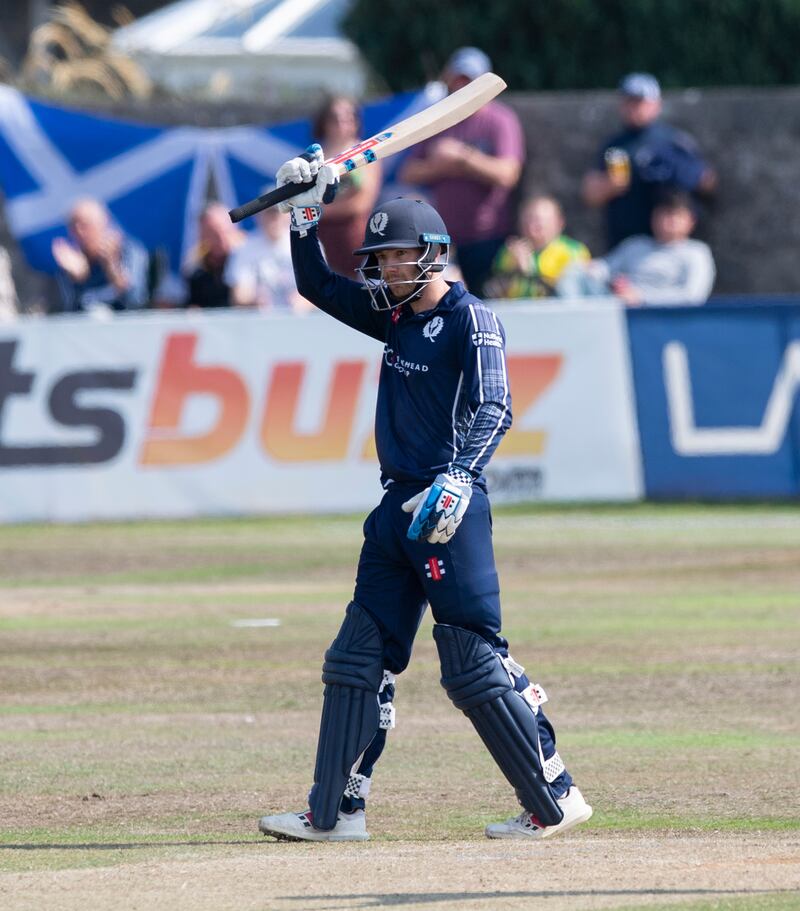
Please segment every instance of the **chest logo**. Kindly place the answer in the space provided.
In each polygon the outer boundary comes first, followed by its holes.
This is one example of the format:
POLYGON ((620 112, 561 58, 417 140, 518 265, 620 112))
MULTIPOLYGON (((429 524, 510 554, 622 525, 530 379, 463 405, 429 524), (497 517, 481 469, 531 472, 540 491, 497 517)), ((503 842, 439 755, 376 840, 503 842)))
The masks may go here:
POLYGON ((374 214, 371 218, 369 224, 370 231, 374 234, 377 234, 383 236, 389 220, 388 215, 384 212, 381 211, 374 214))
POLYGON ((441 331, 444 323, 442 316, 435 316, 425 324, 423 331, 423 336, 433 342, 441 331))

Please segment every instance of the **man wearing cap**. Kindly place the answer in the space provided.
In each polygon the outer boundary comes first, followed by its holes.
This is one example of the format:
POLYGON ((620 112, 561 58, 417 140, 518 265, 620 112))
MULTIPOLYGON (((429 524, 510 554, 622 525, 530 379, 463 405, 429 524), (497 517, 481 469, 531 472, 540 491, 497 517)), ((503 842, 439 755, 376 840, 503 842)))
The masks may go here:
MULTIPOLYGON (((520 179, 525 156, 524 134, 516 114, 506 105, 493 100, 467 119, 414 148, 400 169, 399 178, 402 182, 419 186, 429 192, 434 205, 450 228, 460 269, 469 290, 478 296, 482 295, 484 282, 489 276, 494 258, 507 237, 514 230, 513 191, 520 179)), ((491 69, 491 62, 485 53, 474 47, 464 47, 454 53, 445 66, 442 77, 450 94, 491 69)))
POLYGON ((367 518, 353 595, 337 636, 326 653, 321 677, 325 685, 314 776, 306 811, 264 815, 259 830, 278 839, 314 841, 366 841, 365 807, 374 769, 395 720, 393 701, 397 676, 406 669, 418 627, 429 603, 435 622, 433 631, 442 670, 441 682, 453 704, 467 716, 515 792, 523 810, 507 821, 490 824, 484 832, 490 838, 534 840, 551 837, 589 819, 592 813, 556 751, 554 729, 541 708, 547 697, 512 657, 502 632, 499 587, 492 546, 491 513, 483 471, 511 422, 511 401, 505 354, 505 333, 496 315, 459 282, 448 283, 443 276, 451 240, 445 223, 432 205, 401 197, 381 204, 370 214, 361 248, 363 285, 331 271, 322 254, 316 228, 324 207, 333 198, 338 178, 317 144, 277 170, 278 185, 315 180, 315 187, 290 199, 293 262, 299 292, 327 314, 384 345, 374 427, 384 495, 367 518))
POLYGON ((619 107, 623 130, 604 143, 593 167, 584 177, 582 187, 583 202, 592 207, 605 207, 608 248, 614 248, 627 237, 651 233, 652 212, 659 194, 666 189, 676 189, 702 196, 712 192, 716 184, 716 172, 703 160, 693 137, 660 120, 662 106, 660 85, 655 77, 646 73, 630 73, 621 81, 619 107))

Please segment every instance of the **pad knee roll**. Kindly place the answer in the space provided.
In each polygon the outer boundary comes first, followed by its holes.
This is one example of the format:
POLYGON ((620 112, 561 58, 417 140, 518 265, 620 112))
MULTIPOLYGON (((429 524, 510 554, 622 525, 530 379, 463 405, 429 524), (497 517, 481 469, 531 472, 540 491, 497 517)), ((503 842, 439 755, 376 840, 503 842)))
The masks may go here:
POLYGON ((363 608, 351 601, 339 633, 325 655, 322 677, 325 688, 313 787, 308 799, 315 828, 331 830, 336 824, 341 800, 349 781, 353 768, 379 729, 380 715, 378 695, 383 681, 383 642, 377 625, 363 608))
POLYGON ((466 714, 500 769, 514 789, 522 806, 544 825, 554 825, 561 821, 563 814, 555 799, 545 778, 541 762, 536 718, 531 708, 514 688, 498 655, 482 637, 465 629, 443 624, 435 624, 433 631, 439 654, 442 672, 441 682, 455 706, 466 714))

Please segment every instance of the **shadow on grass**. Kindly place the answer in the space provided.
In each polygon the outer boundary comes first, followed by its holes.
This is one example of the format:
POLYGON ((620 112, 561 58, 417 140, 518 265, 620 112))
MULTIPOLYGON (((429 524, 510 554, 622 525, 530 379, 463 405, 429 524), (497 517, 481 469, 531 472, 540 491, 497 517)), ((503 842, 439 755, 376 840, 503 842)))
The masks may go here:
MULTIPOLYGON (((445 902, 473 901, 502 902, 510 899, 531 898, 544 899, 594 897, 623 898, 635 897, 644 898, 656 897, 707 898, 714 899, 728 897, 745 899, 749 897, 788 894, 795 893, 794 889, 763 889, 747 890, 725 889, 644 889, 500 891, 487 892, 413 893, 377 894, 373 893, 312 896, 314 895, 282 896, 281 900, 302 903, 311 909, 310 902, 326 902, 326 904, 313 905, 314 911, 354 911, 367 908, 386 908, 445 902)), ((500 907, 497 903, 488 907, 500 907)))
POLYGON ((235 846, 263 844, 263 840, 209 840, 203 841, 185 840, 183 841, 161 842, 119 843, 53 843, 39 844, 31 843, 9 844, 0 844, 0 850, 14 851, 77 850, 120 850, 171 847, 216 846, 235 846))

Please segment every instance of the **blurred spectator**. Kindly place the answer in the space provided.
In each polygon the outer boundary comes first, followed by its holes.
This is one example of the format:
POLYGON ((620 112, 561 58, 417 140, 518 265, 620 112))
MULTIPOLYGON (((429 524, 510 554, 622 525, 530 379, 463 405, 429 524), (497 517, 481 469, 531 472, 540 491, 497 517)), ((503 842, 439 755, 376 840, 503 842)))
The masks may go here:
POLYGON ((19 303, 12 272, 10 255, 4 247, 0 247, 0 323, 7 323, 16 319, 19 311, 19 303))
POLYGON ((593 207, 605 207, 608 247, 613 248, 627 237, 650 233, 651 217, 658 193, 665 188, 672 188, 704 195, 713 192, 717 180, 715 172, 703 159, 693 138, 660 120, 662 105, 659 82, 652 75, 644 73, 630 73, 620 83, 619 110, 624 129, 604 144, 592 169, 583 177, 582 194, 586 204, 593 207))
POLYGON ((61 312, 79 312, 141 309, 147 305, 148 266, 148 254, 137 241, 125 236, 113 225, 107 209, 97 199, 87 198, 77 202, 70 212, 68 226, 70 238, 56 237, 52 243, 52 253, 59 269, 58 282, 62 300, 61 312))
MULTIPOLYGON (((506 105, 492 100, 470 117, 433 138, 414 147, 400 170, 400 181, 430 188, 433 203, 450 230, 459 264, 469 290, 480 297, 483 293, 483 284, 490 274, 493 260, 506 238, 514 230, 512 191, 519 181, 525 156, 524 135, 516 114, 506 105)), ((442 77, 450 94, 492 69, 489 58, 476 47, 464 47, 455 52, 446 65, 442 77)))
POLYGON ((690 238, 695 222, 694 204, 690 195, 680 191, 665 191, 652 213, 652 236, 640 235, 626 239, 605 257, 566 270, 558 285, 558 295, 569 297, 615 294, 630 306, 703 304, 712 290, 715 275, 715 267, 710 248, 704 242, 690 238))
POLYGON ((528 198, 521 207, 519 219, 519 236, 508 239, 495 257, 492 276, 485 284, 487 296, 498 298, 534 298, 554 295, 557 282, 565 268, 576 262, 587 262, 591 257, 584 244, 563 234, 565 223, 562 207, 553 197, 541 195, 528 198))
POLYGON ((301 310, 308 309, 310 305, 300 296, 296 289, 290 249, 289 215, 281 212, 276 206, 260 212, 256 217, 257 229, 229 257, 223 275, 224 280, 231 289, 232 303, 239 307, 256 308, 261 311, 301 310))
MULTIPOLYGON (((326 206, 324 216, 319 225, 319 235, 328 263, 334 272, 356 279, 355 269, 360 263, 362 257, 355 257, 352 251, 363 244, 367 217, 375 206, 382 181, 382 164, 377 161, 368 166, 343 175, 334 202, 326 206)), ((326 157, 332 157, 352 147, 362 139, 362 125, 358 108, 353 100, 345 96, 332 96, 320 107, 313 124, 314 137, 322 146, 326 157)))
POLYGON ((222 308, 231 306, 231 289, 225 280, 225 268, 230 256, 245 240, 243 232, 233 224, 225 207, 220 203, 216 202, 208 205, 200 217, 198 243, 194 255, 187 268, 187 279, 188 293, 184 303, 185 307, 222 308))

